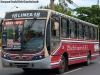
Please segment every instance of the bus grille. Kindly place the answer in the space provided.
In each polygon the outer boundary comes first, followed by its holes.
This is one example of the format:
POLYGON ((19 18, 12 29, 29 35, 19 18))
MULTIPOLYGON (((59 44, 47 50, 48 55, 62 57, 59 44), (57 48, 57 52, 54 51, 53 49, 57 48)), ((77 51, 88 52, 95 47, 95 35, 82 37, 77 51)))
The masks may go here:
POLYGON ((19 68, 20 67, 26 67, 30 64, 28 63, 15 63, 13 64, 19 68))

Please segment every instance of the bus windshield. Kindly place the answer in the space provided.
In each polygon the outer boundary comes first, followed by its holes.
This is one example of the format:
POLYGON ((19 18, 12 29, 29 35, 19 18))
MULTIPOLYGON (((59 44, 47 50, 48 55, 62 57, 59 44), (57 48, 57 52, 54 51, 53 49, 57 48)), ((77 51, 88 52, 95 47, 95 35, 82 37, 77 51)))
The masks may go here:
POLYGON ((4 48, 3 46, 4 50, 13 51, 30 51, 32 52, 42 50, 44 42, 43 43, 44 39, 44 33, 45 21, 47 20, 41 20, 37 19, 35 20, 24 20, 23 24, 20 23, 22 22, 13 22, 16 24, 12 25, 11 24, 13 23, 3 23, 5 24, 4 27, 3 36, 4 48), (7 25, 8 24, 10 25, 7 25))

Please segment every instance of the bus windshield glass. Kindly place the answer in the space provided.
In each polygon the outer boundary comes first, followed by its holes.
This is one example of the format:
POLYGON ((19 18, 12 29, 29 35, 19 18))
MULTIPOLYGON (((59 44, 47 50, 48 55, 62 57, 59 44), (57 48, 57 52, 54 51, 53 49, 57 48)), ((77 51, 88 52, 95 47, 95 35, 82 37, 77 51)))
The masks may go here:
POLYGON ((13 51, 29 51, 33 52, 42 50, 44 42, 43 43, 44 39, 44 33, 45 21, 47 20, 41 20, 37 19, 35 20, 26 20, 12 21, 8 21, 4 22, 3 34, 2 38, 3 36, 3 46, 4 50, 13 51))

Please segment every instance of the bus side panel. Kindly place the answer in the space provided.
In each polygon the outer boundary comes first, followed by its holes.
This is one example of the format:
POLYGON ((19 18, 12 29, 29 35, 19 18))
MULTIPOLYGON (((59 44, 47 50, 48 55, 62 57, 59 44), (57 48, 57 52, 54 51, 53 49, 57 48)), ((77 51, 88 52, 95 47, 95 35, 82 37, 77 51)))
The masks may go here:
POLYGON ((60 43, 60 44, 51 54, 51 66, 52 70, 54 68, 59 68, 60 66, 61 59, 62 55, 66 50, 65 51, 66 47, 65 45, 67 44, 60 43))
POLYGON ((54 57, 52 54, 51 59, 51 69, 55 68, 59 68, 60 66, 61 59, 61 55, 56 55, 58 56, 54 55, 54 57))
POLYGON ((94 47, 92 51, 91 49, 91 60, 94 60, 98 57, 99 53, 99 41, 95 41, 97 42, 94 42, 94 47))
MULTIPOLYGON (((77 44, 72 42, 72 44, 70 41, 70 43, 65 40, 62 42, 61 49, 56 52, 55 55, 62 55, 65 51, 68 55, 68 61, 69 59, 68 64, 69 65, 74 64, 86 61, 86 58, 83 58, 80 57, 80 54, 81 53, 83 53, 83 50, 72 49, 71 46, 75 45, 79 46, 83 46, 85 44, 77 44), (79 59, 80 58, 82 59, 79 59)), ((86 54, 88 50, 85 50, 85 51, 83 55, 81 55, 82 56, 84 57, 85 54, 86 56, 86 54)))
POLYGON ((91 60, 96 60, 94 59, 98 58, 99 54, 98 50, 97 52, 92 51, 94 52, 91 53, 91 60))
POLYGON ((64 42, 63 41, 61 47, 59 50, 55 52, 55 55, 60 55, 63 54, 65 52, 68 53, 68 59, 69 59, 69 63, 68 63, 70 66, 71 64, 81 63, 81 62, 85 62, 87 60, 87 53, 90 51, 92 55, 91 55, 91 58, 93 60, 97 58, 98 53, 94 53, 94 43, 91 44, 91 43, 89 43, 85 41, 85 42, 81 42, 80 43, 77 41, 77 42, 71 42, 69 43, 69 42, 66 42, 66 40, 64 42), (76 46, 77 47, 77 49, 74 48, 74 49, 71 47, 76 46), (79 47, 80 47, 80 48, 79 47), (79 49, 78 48, 79 48, 79 49), (94 54, 93 53, 94 53, 94 54))

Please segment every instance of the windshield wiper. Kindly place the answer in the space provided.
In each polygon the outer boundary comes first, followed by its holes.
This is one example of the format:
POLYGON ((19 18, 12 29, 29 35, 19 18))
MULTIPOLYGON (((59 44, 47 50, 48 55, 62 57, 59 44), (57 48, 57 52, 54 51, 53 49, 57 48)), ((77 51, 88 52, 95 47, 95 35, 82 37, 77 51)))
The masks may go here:
POLYGON ((29 24, 27 28, 30 29, 35 22, 37 20, 35 19, 33 20, 32 20, 30 24, 29 24))

